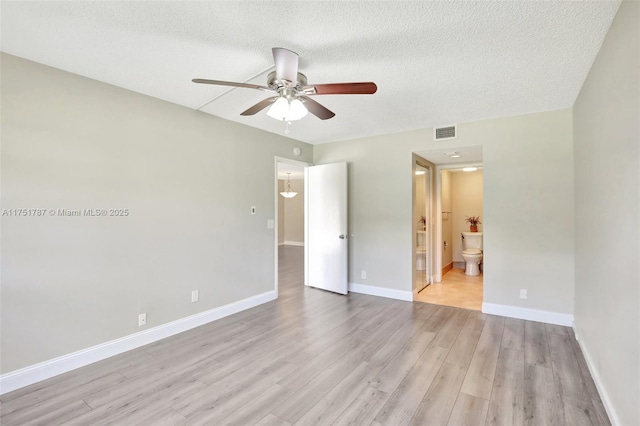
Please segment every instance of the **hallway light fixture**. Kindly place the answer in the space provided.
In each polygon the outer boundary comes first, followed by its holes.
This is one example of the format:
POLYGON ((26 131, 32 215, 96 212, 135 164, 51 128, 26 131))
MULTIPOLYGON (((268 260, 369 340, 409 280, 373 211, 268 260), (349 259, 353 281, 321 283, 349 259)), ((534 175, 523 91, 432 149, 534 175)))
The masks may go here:
POLYGON ((280 192, 280 196, 281 195, 285 198, 292 198, 296 196, 297 194, 297 192, 292 192, 290 186, 290 174, 292 173, 287 173, 288 177, 287 178, 287 190, 283 192, 280 192))
POLYGON ((427 172, 423 170, 416 170, 415 173, 415 175, 423 175, 427 172))
POLYGON ((465 172, 472 172, 477 170, 477 167, 464 167, 462 170, 465 172))

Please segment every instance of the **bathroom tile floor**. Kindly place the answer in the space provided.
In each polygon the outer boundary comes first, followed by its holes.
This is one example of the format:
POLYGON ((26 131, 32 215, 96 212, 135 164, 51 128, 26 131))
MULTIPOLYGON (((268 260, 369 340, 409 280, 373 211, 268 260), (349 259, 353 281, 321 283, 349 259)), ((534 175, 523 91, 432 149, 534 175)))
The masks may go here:
POLYGON ((421 291, 415 301, 476 310, 481 310, 483 297, 483 275, 473 276, 466 276, 464 270, 455 268, 447 272, 443 277, 442 282, 429 285, 421 291))

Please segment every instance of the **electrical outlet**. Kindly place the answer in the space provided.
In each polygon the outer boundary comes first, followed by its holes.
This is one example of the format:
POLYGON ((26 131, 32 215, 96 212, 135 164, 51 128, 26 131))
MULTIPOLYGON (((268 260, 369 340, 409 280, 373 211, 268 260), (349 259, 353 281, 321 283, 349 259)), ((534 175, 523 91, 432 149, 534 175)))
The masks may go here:
POLYGON ((199 301, 199 290, 193 290, 191 294, 191 302, 194 303, 199 301))
POLYGON ((527 289, 520 289, 520 299, 527 299, 528 294, 527 293, 527 289))
POLYGON ((138 319, 138 323, 139 327, 145 326, 147 322, 146 312, 141 314, 139 314, 138 319))
POLYGON ((367 277, 367 272, 364 270, 362 270, 361 273, 361 279, 366 279, 367 277))

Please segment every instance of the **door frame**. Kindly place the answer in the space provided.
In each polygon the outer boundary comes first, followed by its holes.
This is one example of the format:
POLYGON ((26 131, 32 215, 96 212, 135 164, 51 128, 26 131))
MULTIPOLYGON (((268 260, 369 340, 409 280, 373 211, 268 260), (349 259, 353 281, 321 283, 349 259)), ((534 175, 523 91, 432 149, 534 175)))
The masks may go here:
POLYGON ((412 153, 411 181, 412 189, 411 218, 412 222, 411 230, 412 234, 411 243, 411 253, 412 259, 411 263, 412 271, 412 280, 411 284, 413 299, 415 300, 417 296, 416 280, 417 276, 416 267, 417 267, 416 252, 418 226, 413 214, 415 208, 416 198, 416 194, 415 173, 417 164, 429 170, 429 195, 425 202, 428 213, 428 224, 426 224, 428 231, 428 238, 426 242, 427 252, 425 259, 425 267, 429 268, 431 272, 427 278, 429 283, 433 282, 435 268, 434 243, 434 225, 435 221, 434 210, 434 176, 436 165, 420 156, 412 153))
MULTIPOLYGON (((305 168, 314 165, 311 163, 305 162, 284 157, 276 156, 274 158, 274 220, 275 224, 274 229, 275 230, 274 235, 274 288, 277 299, 279 296, 279 262, 278 247, 279 223, 278 198, 280 195, 278 185, 278 164, 282 163, 305 168)), ((306 219, 306 207, 304 213, 306 219)), ((305 221, 305 229, 306 227, 306 220, 305 221)))

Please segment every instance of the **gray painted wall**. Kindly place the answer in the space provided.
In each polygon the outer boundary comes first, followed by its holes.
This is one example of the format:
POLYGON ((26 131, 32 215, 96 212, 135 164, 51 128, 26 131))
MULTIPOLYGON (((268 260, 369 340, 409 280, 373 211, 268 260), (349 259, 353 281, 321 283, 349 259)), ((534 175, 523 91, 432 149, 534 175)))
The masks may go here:
POLYGON ((128 217, 2 217, 1 369, 3 373, 140 331, 136 316, 145 311, 149 328, 274 289, 274 229, 267 229, 267 219, 274 219, 274 156, 291 157, 292 147, 302 145, 302 161, 311 161, 312 146, 5 54, 1 57, 2 99, 2 208, 44 208, 48 209, 129 208, 128 217), (200 289, 200 303, 190 304, 191 290, 200 289), (257 206, 257 215, 249 215, 251 205, 257 206))
POLYGON ((574 283, 573 169, 572 113, 567 109, 549 112, 459 124, 457 140, 434 142, 433 128, 314 146, 314 164, 321 164, 342 161, 349 162, 349 232, 354 235, 350 240, 349 281, 357 283, 411 292, 412 253, 412 152, 461 146, 483 146, 484 206, 483 210, 484 250, 484 302, 536 309, 573 315, 574 283), (528 288, 528 300, 519 299, 519 288, 528 288), (367 280, 360 280, 360 270, 367 270, 367 280))
POLYGON ((640 259, 639 197, 640 157, 640 107, 639 70, 640 34, 637 26, 640 21, 640 3, 626 1, 621 4, 618 13, 584 84, 574 107, 575 166, 576 280, 575 303, 575 325, 586 355, 590 359, 608 400, 615 411, 614 415, 621 425, 640 425, 640 278, 638 266, 640 259))

